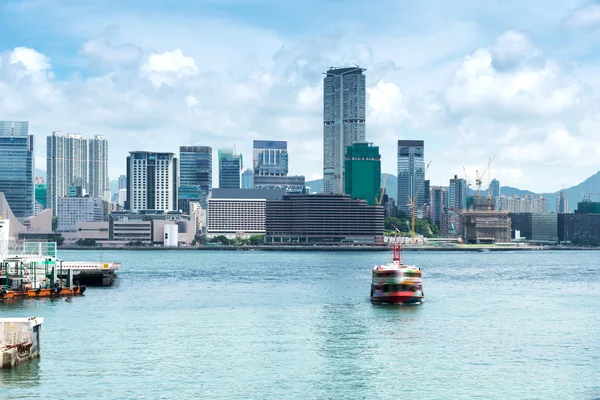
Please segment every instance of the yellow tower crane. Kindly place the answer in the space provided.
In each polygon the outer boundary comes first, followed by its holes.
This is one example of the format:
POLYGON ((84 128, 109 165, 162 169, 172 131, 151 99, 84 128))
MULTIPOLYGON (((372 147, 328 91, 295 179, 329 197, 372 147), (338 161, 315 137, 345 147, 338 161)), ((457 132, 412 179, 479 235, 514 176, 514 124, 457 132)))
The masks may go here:
POLYGON ((485 174, 489 169, 493 160, 495 159, 495 155, 494 157, 490 158, 486 167, 480 175, 478 171, 476 171, 476 184, 478 188, 477 198, 478 197, 480 197, 481 187, 481 186, 483 182, 482 180, 485 174))
POLYGON ((426 167, 424 173, 423 178, 420 183, 417 190, 414 194, 415 199, 413 199, 409 196, 408 198, 412 213, 411 222, 411 244, 415 244, 415 210, 416 206, 415 202, 418 197, 418 196, 425 181, 426 174, 431 162, 429 162, 426 167))

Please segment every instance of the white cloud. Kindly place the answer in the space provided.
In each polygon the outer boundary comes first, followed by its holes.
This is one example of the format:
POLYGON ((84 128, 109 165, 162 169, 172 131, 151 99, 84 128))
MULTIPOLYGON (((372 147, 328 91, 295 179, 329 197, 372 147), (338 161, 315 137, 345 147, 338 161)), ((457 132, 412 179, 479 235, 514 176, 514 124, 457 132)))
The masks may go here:
POLYGON ((600 4, 594 1, 593 1, 573 10, 567 17, 565 20, 565 25, 578 28, 595 28, 600 26, 600 4))
POLYGON ((143 50, 139 47, 128 44, 115 44, 114 42, 118 39, 119 33, 119 28, 114 25, 106 29, 104 33, 99 35, 95 38, 84 43, 80 52, 90 59, 91 68, 98 67, 109 68, 119 66, 125 66, 138 63, 143 55, 143 50))
POLYGON ((155 86, 170 85, 177 79, 193 76, 199 72, 194 59, 190 57, 184 56, 181 49, 176 49, 172 51, 166 51, 159 54, 153 52, 142 66, 142 71, 155 86))
POLYGON ((381 80, 374 87, 367 90, 368 94, 368 104, 370 109, 369 120, 379 124, 398 125, 412 118, 406 109, 403 95, 398 86, 394 83, 381 80))

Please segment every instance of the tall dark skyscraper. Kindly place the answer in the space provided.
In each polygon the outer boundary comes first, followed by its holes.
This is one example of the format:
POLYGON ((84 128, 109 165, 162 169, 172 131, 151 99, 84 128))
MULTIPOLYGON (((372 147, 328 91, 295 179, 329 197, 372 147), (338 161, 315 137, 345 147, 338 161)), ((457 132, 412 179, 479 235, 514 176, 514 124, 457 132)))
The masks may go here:
POLYGON ((496 179, 492 179, 490 183, 490 187, 491 195, 492 198, 497 197, 499 197, 501 193, 500 192, 500 182, 496 179))
POLYGON ((29 134, 29 122, 23 121, 0 121, 0 192, 3 192, 14 215, 18 218, 24 218, 33 215, 35 208, 34 173, 33 136, 29 134))
POLYGON ((462 210, 467 208, 467 202, 466 204, 467 194, 467 187, 466 180, 457 177, 457 175, 454 175, 454 179, 450 179, 449 187, 448 202, 448 208, 455 210, 462 210))
POLYGON ((179 197, 179 209, 185 212, 189 212, 189 207, 186 203, 190 201, 196 201, 200 203, 205 210, 207 206, 207 198, 212 189, 212 148, 207 146, 181 146, 179 157, 180 170, 179 197))
POLYGON ((366 81, 363 68, 356 67, 348 68, 332 68, 327 71, 324 80, 324 157, 323 175, 324 193, 344 194, 344 160, 347 147, 356 142, 364 142, 366 137, 365 131, 366 109, 366 81))
POLYGON ((399 210, 409 214, 411 209, 409 202, 409 198, 415 202, 417 210, 426 203, 429 194, 425 192, 424 183, 422 184, 425 178, 424 147, 424 140, 398 140, 397 159, 398 186, 397 191, 397 205, 399 210))
POLYGON ((240 174, 243 166, 242 161, 242 156, 234 154, 232 149, 219 149, 218 155, 219 161, 219 188, 240 188, 240 174))

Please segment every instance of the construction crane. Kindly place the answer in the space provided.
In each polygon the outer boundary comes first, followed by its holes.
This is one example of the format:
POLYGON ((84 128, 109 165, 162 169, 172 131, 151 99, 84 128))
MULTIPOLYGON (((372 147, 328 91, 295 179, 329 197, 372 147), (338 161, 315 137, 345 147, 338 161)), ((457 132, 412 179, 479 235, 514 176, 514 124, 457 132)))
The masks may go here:
POLYGON ((465 167, 463 165, 463 168, 465 179, 467 190, 467 194, 469 190, 470 189, 471 183, 469 179, 468 180, 468 175, 465 167))
POLYGON ((483 177, 490 167, 491 163, 495 158, 495 156, 491 158, 490 158, 488 162, 488 164, 481 174, 480 175, 477 169, 476 174, 476 184, 478 188, 477 198, 478 197, 480 197, 481 187, 483 180, 482 182, 483 177))
POLYGON ((388 174, 386 172, 380 189, 379 197, 378 198, 376 197, 375 201, 376 205, 381 205, 385 191, 386 183, 388 174))
POLYGON ((414 198, 413 200, 410 196, 408 197, 409 203, 411 207, 412 212, 411 223, 411 244, 415 244, 415 210, 416 206, 415 201, 416 201, 425 181, 426 174, 431 162, 429 162, 426 167, 424 173, 423 178, 420 183, 417 190, 414 194, 414 198))

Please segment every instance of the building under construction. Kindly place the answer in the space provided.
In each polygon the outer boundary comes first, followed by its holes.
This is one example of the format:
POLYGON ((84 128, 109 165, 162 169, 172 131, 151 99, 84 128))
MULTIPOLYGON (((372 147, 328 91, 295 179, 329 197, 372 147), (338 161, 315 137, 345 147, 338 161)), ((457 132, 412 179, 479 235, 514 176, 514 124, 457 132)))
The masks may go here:
POLYGON ((506 243, 511 241, 511 221, 508 212, 500 211, 496 211, 487 198, 478 197, 474 197, 473 200, 472 208, 463 211, 461 216, 462 236, 465 243, 475 244, 490 243, 506 243))

